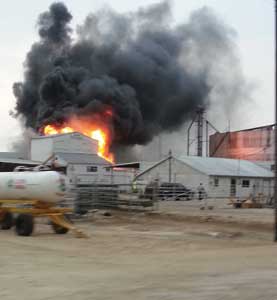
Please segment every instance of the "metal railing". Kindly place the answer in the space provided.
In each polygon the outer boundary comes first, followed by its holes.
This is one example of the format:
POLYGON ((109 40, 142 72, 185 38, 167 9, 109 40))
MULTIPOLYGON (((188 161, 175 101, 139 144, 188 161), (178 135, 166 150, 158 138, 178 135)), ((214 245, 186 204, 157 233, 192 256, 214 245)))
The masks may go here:
POLYGON ((271 207, 273 194, 271 190, 266 190, 264 193, 260 191, 252 191, 250 187, 245 189, 242 187, 234 189, 227 185, 222 185, 206 187, 186 187, 181 184, 159 184, 156 182, 147 184, 97 184, 72 187, 69 191, 66 203, 74 208, 75 214, 85 214, 91 210, 100 209, 114 209, 137 210, 155 210, 159 209, 159 204, 179 201, 184 203, 188 206, 203 205, 208 206, 221 207, 227 203, 232 204, 237 203, 241 203, 248 201, 261 204, 261 207, 271 207))
POLYGON ((151 210, 155 209, 155 205, 154 200, 144 197, 143 193, 136 191, 132 185, 128 184, 124 185, 112 184, 94 184, 92 185, 72 187, 68 193, 67 202, 68 204, 71 203, 71 205, 74 209, 75 213, 81 215, 85 214, 90 211, 96 209, 116 209, 139 210, 151 210))

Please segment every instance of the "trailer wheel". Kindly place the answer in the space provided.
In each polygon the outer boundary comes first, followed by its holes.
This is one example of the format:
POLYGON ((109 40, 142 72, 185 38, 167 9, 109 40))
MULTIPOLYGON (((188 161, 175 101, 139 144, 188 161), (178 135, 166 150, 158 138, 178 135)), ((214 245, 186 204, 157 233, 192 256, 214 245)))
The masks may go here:
POLYGON ((68 228, 63 227, 54 223, 52 223, 52 227, 55 233, 58 234, 66 234, 68 232, 68 228))
MULTIPOLYGON (((57 224, 53 222, 51 222, 52 227, 55 233, 58 234, 66 234, 69 230, 69 229, 57 224)), ((71 223, 71 222, 70 218, 66 215, 63 216, 65 220, 71 223)))
POLYGON ((4 230, 8 230, 12 228, 13 224, 13 216, 11 212, 5 212, 1 222, 1 229, 4 230))
POLYGON ((29 236, 32 234, 34 226, 34 223, 33 216, 29 214, 20 214, 16 219, 15 226, 16 224, 16 233, 20 236, 29 236))
POLYGON ((241 203, 234 203, 234 208, 241 208, 241 203))

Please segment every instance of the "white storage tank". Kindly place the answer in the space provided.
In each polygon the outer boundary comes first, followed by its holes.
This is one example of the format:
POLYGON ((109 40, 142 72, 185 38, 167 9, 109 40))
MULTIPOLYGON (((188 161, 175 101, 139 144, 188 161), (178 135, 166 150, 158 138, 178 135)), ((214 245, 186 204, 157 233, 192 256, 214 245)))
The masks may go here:
POLYGON ((67 185, 67 181, 66 176, 54 171, 25 171, 23 172, 0 172, 0 200, 37 200, 42 202, 51 203, 57 203, 63 201, 65 198, 67 185))

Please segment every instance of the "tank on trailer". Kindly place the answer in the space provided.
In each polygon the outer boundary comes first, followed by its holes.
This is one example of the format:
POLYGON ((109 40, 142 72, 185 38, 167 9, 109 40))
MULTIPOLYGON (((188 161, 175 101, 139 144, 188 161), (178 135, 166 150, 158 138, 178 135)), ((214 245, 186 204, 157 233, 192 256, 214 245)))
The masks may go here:
POLYGON ((66 181, 67 181, 65 176, 55 171, 46 171, 38 172, 27 171, 25 172, 0 172, 0 200, 10 199, 17 200, 34 200, 43 202, 51 204, 55 204, 60 202, 65 199, 67 186, 66 181))
POLYGON ((28 236, 32 234, 34 227, 34 217, 46 217, 50 219, 52 226, 56 234, 64 234, 71 230, 79 237, 86 237, 83 233, 74 226, 68 219, 66 214, 71 213, 73 209, 69 208, 55 206, 66 199, 67 185, 68 180, 66 176, 56 171, 49 171, 47 167, 43 166, 38 166, 33 169, 29 169, 24 167, 16 168, 15 172, 0 172, 0 228, 4 230, 10 229, 15 224, 16 233, 21 236, 28 236), (17 215, 14 221, 14 214, 17 215))

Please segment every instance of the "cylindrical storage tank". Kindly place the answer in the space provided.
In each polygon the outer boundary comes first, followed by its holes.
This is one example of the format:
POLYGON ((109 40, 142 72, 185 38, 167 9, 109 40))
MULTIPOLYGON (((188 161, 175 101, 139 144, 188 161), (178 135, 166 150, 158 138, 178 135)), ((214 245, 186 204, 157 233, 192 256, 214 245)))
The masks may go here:
POLYGON ((49 171, 33 172, 27 171, 25 172, 0 172, 0 200, 37 200, 43 202, 52 203, 56 203, 64 200, 66 195, 67 181, 65 176, 57 172, 53 171, 49 171))

